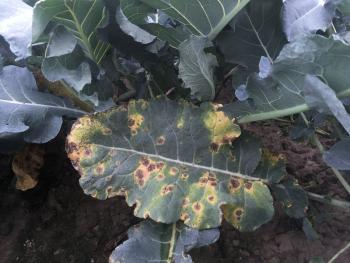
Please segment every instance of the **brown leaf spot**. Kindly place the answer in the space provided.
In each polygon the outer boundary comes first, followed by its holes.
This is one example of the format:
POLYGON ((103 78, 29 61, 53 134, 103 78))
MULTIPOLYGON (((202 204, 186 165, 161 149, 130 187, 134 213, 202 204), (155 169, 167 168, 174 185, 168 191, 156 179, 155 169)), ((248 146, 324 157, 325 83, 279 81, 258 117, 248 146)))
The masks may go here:
POLYGON ((189 178, 189 174, 187 173, 183 173, 181 174, 181 178, 184 182, 185 181, 189 178))
POLYGON ((170 185, 163 186, 161 190, 161 194, 162 196, 170 194, 172 192, 173 192, 175 186, 172 184, 168 184, 170 185))
POLYGON ((84 156, 87 157, 91 157, 92 153, 92 152, 90 148, 86 148, 84 151, 84 156))
POLYGON ((152 163, 150 164, 149 164, 148 168, 147 168, 149 172, 151 172, 155 170, 156 169, 156 165, 152 163))
POLYGON ((156 162, 156 168, 159 170, 164 169, 162 168, 166 165, 162 162, 158 162, 157 164, 156 162))
POLYGON ((161 136, 156 139, 156 144, 159 145, 164 145, 165 141, 166 141, 164 136, 161 136))
POLYGON ((239 217, 243 215, 243 210, 239 208, 234 211, 236 212, 234 212, 237 217, 239 217))
POLYGON ((104 173, 105 169, 104 165, 103 164, 99 164, 95 169, 96 174, 98 175, 102 175, 104 173))
POLYGON ((211 151, 216 153, 216 151, 217 153, 219 149, 219 145, 217 143, 213 143, 210 145, 210 149, 211 151))
POLYGON ((250 182, 245 182, 245 188, 249 190, 252 188, 252 183, 250 182))
POLYGON ((185 208, 189 205, 190 201, 189 198, 184 198, 182 203, 182 207, 185 208))
POLYGON ((112 130, 110 128, 106 128, 106 127, 102 129, 102 134, 106 136, 108 136, 112 135, 112 130))
POLYGON ((145 166, 148 166, 150 162, 150 161, 147 157, 143 156, 141 159, 141 164, 145 166))
POLYGON ((203 207, 201 203, 199 202, 197 202, 193 204, 192 208, 195 213, 200 213, 203 209, 203 207))
POLYGON ((165 177, 163 173, 159 173, 157 176, 157 180, 160 181, 162 181, 165 177))
POLYGON ((216 202, 216 199, 214 195, 209 195, 207 199, 209 203, 213 204, 214 203, 216 202))
POLYGON ((229 189, 231 190, 235 190, 238 189, 241 185, 238 179, 234 178, 231 178, 229 185, 229 189))
POLYGON ((171 167, 169 172, 170 174, 170 175, 174 176, 178 174, 179 173, 179 169, 176 167, 171 167))

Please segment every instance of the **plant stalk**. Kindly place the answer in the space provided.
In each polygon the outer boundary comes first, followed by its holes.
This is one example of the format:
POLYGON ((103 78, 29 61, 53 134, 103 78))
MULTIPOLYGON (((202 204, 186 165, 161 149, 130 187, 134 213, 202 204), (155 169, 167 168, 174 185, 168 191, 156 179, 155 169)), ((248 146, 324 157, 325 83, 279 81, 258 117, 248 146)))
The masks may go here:
MULTIPOLYGON (((340 172, 336 169, 332 167, 330 167, 334 174, 338 179, 343 186, 350 195, 350 186, 346 180, 340 172)), ((321 153, 322 155, 325 151, 325 149, 324 147, 320 141, 316 134, 315 133, 312 137, 312 140, 315 144, 321 153)), ((307 118, 304 113, 300 113, 306 125, 309 127, 309 122, 307 118)))
POLYGON ((335 261, 335 259, 336 259, 343 253, 348 249, 350 248, 350 241, 346 246, 337 252, 328 262, 329 263, 331 263, 335 261))
POLYGON ((334 206, 339 207, 345 209, 350 209, 350 202, 339 200, 325 196, 317 194, 311 192, 307 192, 308 195, 311 200, 317 201, 325 204, 334 206))

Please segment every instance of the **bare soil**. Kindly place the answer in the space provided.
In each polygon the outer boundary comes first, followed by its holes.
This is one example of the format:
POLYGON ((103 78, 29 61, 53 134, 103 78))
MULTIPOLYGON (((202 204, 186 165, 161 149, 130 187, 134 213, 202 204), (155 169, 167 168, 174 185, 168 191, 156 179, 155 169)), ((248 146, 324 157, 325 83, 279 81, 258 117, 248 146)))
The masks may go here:
MULTIPOLYGON (((64 142, 64 134, 54 142, 45 145, 45 164, 41 171, 38 186, 26 192, 15 190, 15 179, 11 170, 11 156, 0 156, 0 263, 107 263, 109 255, 114 248, 126 239, 127 228, 140 221, 132 215, 132 209, 126 205, 122 198, 114 198, 103 202, 84 195, 78 183, 78 175, 67 159, 63 148, 64 142)), ((350 213, 339 209, 310 201, 309 215, 319 236, 318 240, 308 240, 302 230, 302 222, 286 217, 277 206, 274 220, 252 233, 240 233, 228 224, 222 224, 220 241, 208 248, 203 248, 193 251, 192 255, 195 262, 230 262, 259 263, 257 262, 280 263, 309 262, 314 256, 321 256, 327 261, 350 240, 350 213)), ((250 125, 244 128, 262 138, 264 146, 272 151, 285 154, 288 160, 287 167, 288 172, 297 177, 299 182, 309 191, 350 201, 348 197, 330 171, 324 164, 318 151, 307 144, 294 142, 288 138, 288 125, 275 122, 250 125)), ((350 263, 350 250, 338 258, 336 263, 350 263)), ((326 138, 322 140, 326 144, 330 141, 326 138)))

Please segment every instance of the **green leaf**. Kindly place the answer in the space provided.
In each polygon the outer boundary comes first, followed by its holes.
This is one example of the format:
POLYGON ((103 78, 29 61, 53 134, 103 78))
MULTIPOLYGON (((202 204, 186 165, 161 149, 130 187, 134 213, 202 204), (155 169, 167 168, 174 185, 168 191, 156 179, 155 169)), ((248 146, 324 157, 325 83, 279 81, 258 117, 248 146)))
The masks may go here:
POLYGON ((293 218, 303 218, 306 216, 306 212, 308 205, 308 199, 306 193, 296 180, 288 178, 279 184, 275 184, 270 187, 276 200, 281 204, 283 209, 287 215, 293 218))
POLYGON ((176 102, 161 98, 150 102, 142 101, 131 101, 127 107, 121 107, 91 116, 84 117, 77 121, 67 139, 67 152, 74 166, 81 173, 80 183, 85 193, 100 199, 104 199, 118 195, 125 196, 127 203, 131 206, 136 205, 134 215, 143 218, 150 218, 158 222, 172 223, 182 219, 186 225, 195 228, 212 228, 221 225, 222 206, 226 220, 242 231, 253 230, 273 217, 273 201, 269 190, 263 180, 244 173, 252 171, 253 167, 243 170, 242 163, 248 163, 249 153, 240 153, 247 150, 251 151, 251 147, 241 148, 239 154, 229 146, 230 142, 240 135, 240 129, 225 114, 209 103, 203 103, 200 108, 184 102, 176 102))
POLYGON ((247 89, 250 98, 254 103, 253 108, 248 101, 229 104, 224 107, 224 111, 231 115, 239 118, 239 122, 242 123, 263 120, 296 114, 310 109, 306 103, 303 94, 303 89, 306 75, 308 74, 320 77, 326 81, 331 89, 333 89, 339 99, 350 95, 350 79, 347 77, 350 73, 350 47, 339 41, 319 36, 302 38, 297 41, 287 44, 283 49, 273 65, 273 69, 270 77, 262 79, 257 75, 251 75, 247 82, 247 89))
POLYGON ((121 0, 121 7, 126 17, 132 22, 153 34, 161 39, 169 42, 173 47, 177 48, 180 43, 192 34, 201 37, 207 37, 212 41, 250 0, 215 0, 211 1, 203 0, 180 0, 176 1, 166 0, 121 0), (152 9, 164 12, 173 19, 179 22, 182 25, 175 28, 168 27, 155 23, 147 23, 146 18, 152 9))
POLYGON ((342 0, 342 2, 339 6, 339 10, 343 13, 342 14, 346 16, 350 16, 350 0, 342 0))
POLYGON ((44 0, 39 2, 35 5, 33 14, 32 41, 35 42, 42 34, 50 21, 53 21, 61 25, 64 25, 69 31, 73 33, 87 56, 98 64, 100 64, 107 51, 109 50, 109 44, 98 39, 97 33, 97 29, 105 22, 106 18, 105 9, 102 0, 94 0, 90 1, 82 0, 44 0))
POLYGON ((265 56, 271 59, 275 59, 278 55, 286 41, 284 34, 282 30, 281 16, 282 0, 252 0, 249 5, 236 16, 230 23, 231 29, 223 31, 218 37, 216 41, 221 51, 224 55, 226 61, 244 66, 250 70, 257 72, 259 63, 261 56, 265 56))
POLYGON ((315 240, 319 239, 319 237, 317 233, 313 227, 312 223, 310 221, 306 216, 304 219, 303 217, 303 224, 302 228, 304 233, 306 236, 308 240, 315 240))
POLYGON ((219 65, 216 58, 213 54, 205 53, 204 49, 213 45, 211 43, 207 38, 192 36, 189 39, 180 44, 179 48, 180 56, 179 73, 179 77, 185 82, 185 87, 191 89, 191 94, 198 99, 204 101, 209 101, 214 99, 215 95, 214 68, 219 65))
POLYGON ((188 227, 181 223, 176 223, 169 225, 157 223, 150 220, 147 220, 129 229, 128 234, 129 239, 115 249, 110 258, 110 263, 122 263, 159 262, 192 263, 191 255, 185 254, 191 250, 191 249, 209 245, 217 241, 220 233, 218 229, 203 230, 199 231, 188 227))

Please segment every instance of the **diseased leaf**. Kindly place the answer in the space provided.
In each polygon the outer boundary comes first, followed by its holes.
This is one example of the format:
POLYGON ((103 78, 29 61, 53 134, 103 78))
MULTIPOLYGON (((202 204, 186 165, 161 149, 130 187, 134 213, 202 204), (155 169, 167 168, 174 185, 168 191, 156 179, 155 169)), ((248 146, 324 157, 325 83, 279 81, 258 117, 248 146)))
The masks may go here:
POLYGON ((189 263, 193 262, 190 255, 187 254, 191 249, 209 245, 217 241, 220 233, 218 229, 203 230, 199 231, 185 226, 181 223, 176 223, 169 225, 157 223, 150 220, 147 220, 129 229, 128 234, 129 239, 115 249, 110 258, 110 263, 139 263, 162 262, 189 263))
POLYGON ((341 101, 337 97, 334 91, 329 86, 322 82, 319 78, 310 75, 306 75, 304 86, 303 88, 305 100, 309 107, 315 109, 321 113, 333 114, 342 125, 350 136, 350 117, 341 101))
POLYGON ((44 31, 50 21, 53 21, 61 25, 64 25, 76 38, 87 56, 98 64, 100 64, 107 51, 109 50, 110 45, 107 43, 100 40, 97 35, 97 29, 104 23, 106 18, 105 9, 102 0, 95 0, 91 1, 81 0, 42 0, 35 5, 33 15, 32 38, 33 42, 37 41, 38 39, 44 31))
POLYGON ((257 72, 260 59, 261 56, 270 57, 271 61, 276 58, 286 41, 284 34, 282 30, 281 16, 282 0, 252 0, 248 6, 243 10, 230 22, 231 28, 230 30, 223 31, 218 37, 216 41, 220 49, 224 55, 226 61, 244 66, 251 71, 257 72))
POLYGON ((262 158, 260 163, 253 175, 256 177, 264 179, 270 184, 275 184, 280 183, 281 180, 285 177, 287 173, 285 169, 285 158, 281 155, 277 155, 273 154, 267 150, 264 149, 262 154, 262 158))
POLYGON ((332 20, 335 15, 335 12, 337 5, 341 0, 306 0, 308 1, 300 0, 286 0, 284 3, 283 17, 284 21, 284 30, 286 34, 289 41, 295 40, 299 37, 301 37, 316 33, 316 31, 320 30, 325 31, 331 24, 332 20))
POLYGON ((350 138, 345 138, 337 143, 327 151, 324 153, 323 157, 325 161, 328 165, 333 167, 339 170, 350 170, 350 156, 349 152, 350 148, 350 138))
POLYGON ((308 205, 308 199, 306 193, 296 180, 288 178, 279 184, 275 184, 271 185, 271 189, 274 196, 277 202, 281 204, 283 209, 287 215, 293 218, 302 218, 306 216, 306 212, 308 205))
POLYGON ((189 39, 180 44, 179 49, 180 55, 179 74, 180 78, 184 81, 185 87, 191 89, 191 94, 198 99, 204 101, 208 101, 214 99, 215 95, 214 68, 219 65, 216 58, 213 54, 205 53, 204 49, 212 45, 208 39, 200 37, 191 36, 189 39))
POLYGON ((307 38, 302 38, 285 46, 276 60, 273 65, 273 69, 270 77, 262 79, 257 75, 251 75, 247 82, 247 91, 250 97, 253 101, 254 107, 251 106, 248 101, 229 104, 224 106, 224 110, 226 113, 239 118, 239 122, 242 123, 280 117, 302 112, 310 109, 306 103, 303 94, 303 88, 306 74, 317 76, 325 80, 334 91, 339 99, 350 96, 350 79, 346 77, 350 74, 350 47, 339 41, 318 36, 314 36, 307 38))
POLYGON ((7 148, 12 145, 8 141, 19 141, 18 146, 21 141, 36 143, 44 143, 54 138, 58 133, 61 127, 62 121, 62 116, 69 116, 76 117, 86 113, 70 107, 65 101, 50 94, 38 92, 33 74, 26 69, 14 66, 5 66, 0 74, 0 139, 1 151, 12 150, 7 148), (8 142, 7 146, 4 142, 8 142))
POLYGON ((33 9, 22 1, 20 0, 0 0, 0 35, 9 43, 11 51, 20 59, 26 58, 30 55, 30 51, 29 47, 31 42, 31 34, 32 30, 31 26, 33 9))
POLYGON ((136 204, 135 215, 142 218, 151 218, 157 222, 172 223, 182 219, 186 225, 196 228, 212 228, 221 225, 221 207, 226 204, 224 211, 226 220, 242 231, 252 230, 271 219, 273 212, 272 198, 268 188, 260 179, 243 173, 253 171, 254 167, 244 168, 241 164, 253 165, 246 160, 251 154, 241 152, 250 151, 251 147, 231 150, 229 143, 240 135, 240 129, 222 112, 217 110, 212 104, 206 103, 199 107, 183 102, 176 102, 164 99, 148 101, 131 101, 127 108, 121 107, 91 116, 83 117, 77 121, 67 139, 67 152, 74 166, 81 173, 80 183, 85 193, 100 199, 121 195, 126 197, 126 202, 131 206, 136 204))

